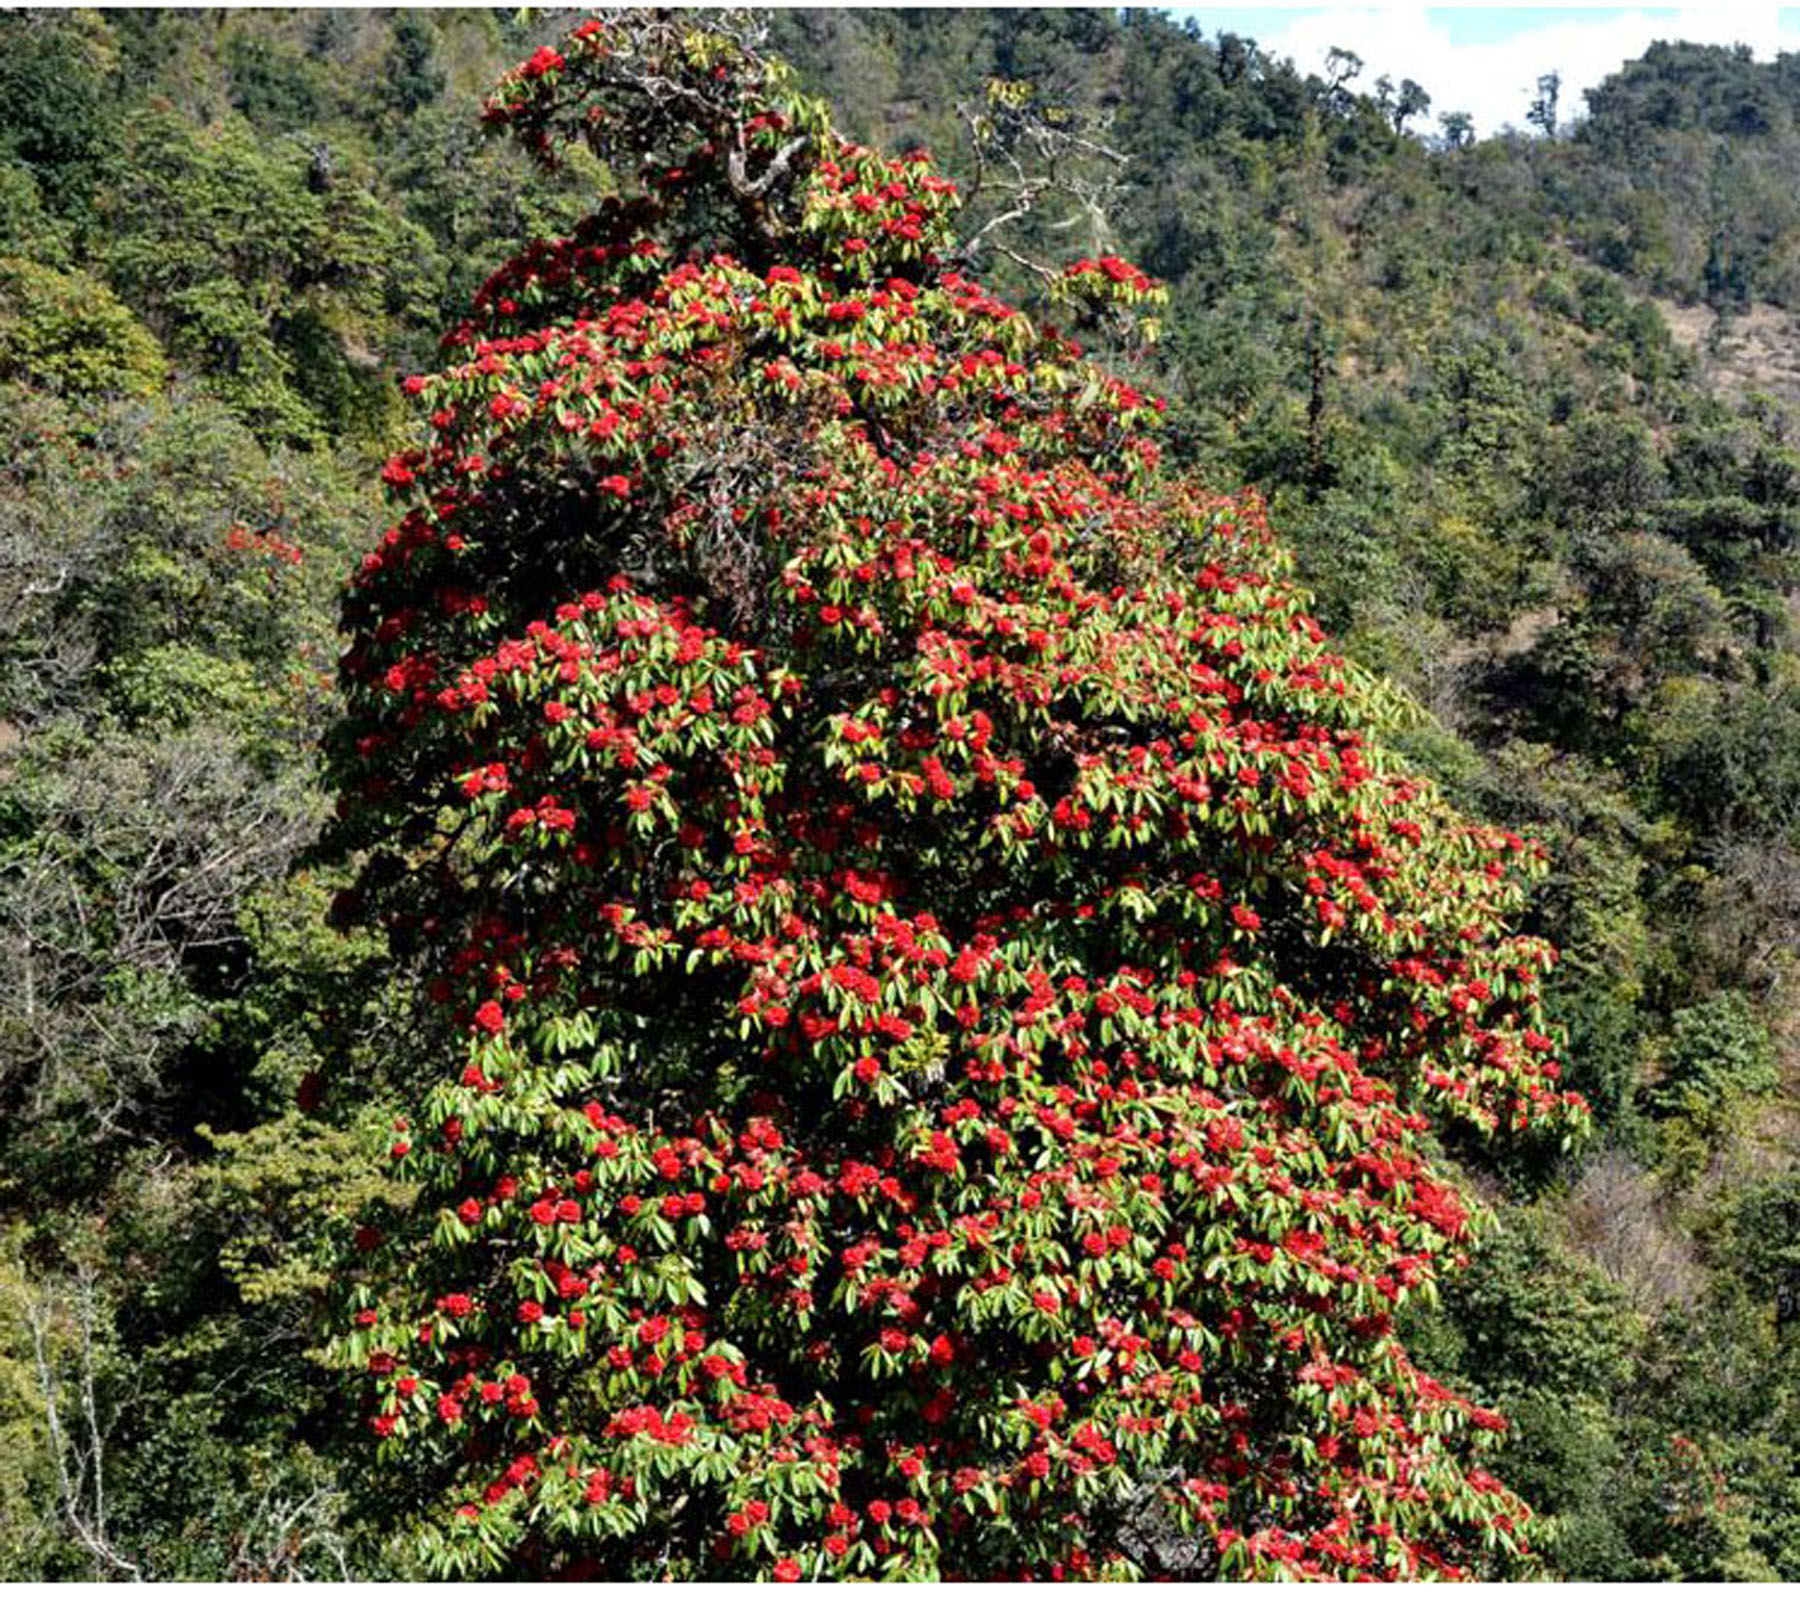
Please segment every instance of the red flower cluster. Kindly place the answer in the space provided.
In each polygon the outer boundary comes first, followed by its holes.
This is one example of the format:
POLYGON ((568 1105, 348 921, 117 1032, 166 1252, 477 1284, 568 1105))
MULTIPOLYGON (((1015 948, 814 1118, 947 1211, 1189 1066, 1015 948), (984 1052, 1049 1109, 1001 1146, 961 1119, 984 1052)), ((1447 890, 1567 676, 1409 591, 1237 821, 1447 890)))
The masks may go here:
POLYGON ((1063 272, 1064 282, 1085 292, 1099 292, 1102 296, 1124 294, 1148 295, 1156 290, 1156 283, 1140 269, 1114 254, 1096 259, 1085 258, 1068 265, 1063 272))

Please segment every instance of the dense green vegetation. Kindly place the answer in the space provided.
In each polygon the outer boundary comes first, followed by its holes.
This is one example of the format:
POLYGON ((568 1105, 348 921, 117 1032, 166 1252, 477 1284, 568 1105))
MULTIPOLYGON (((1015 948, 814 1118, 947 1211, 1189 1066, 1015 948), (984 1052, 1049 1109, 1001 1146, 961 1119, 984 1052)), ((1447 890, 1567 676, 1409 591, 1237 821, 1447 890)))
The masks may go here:
MULTIPOLYGON (((1472 813, 1540 833, 1554 857, 1531 924, 1559 944, 1567 1078, 1592 1099, 1600 1125, 1582 1157, 1502 1170, 1470 1156, 1463 1172, 1502 1207, 1502 1230, 1415 1334, 1438 1373, 1510 1414, 1516 1433, 1496 1468, 1551 1520, 1551 1568, 1584 1578, 1800 1578, 1800 1327, 1777 1327, 1776 1294, 1800 1265, 1800 848, 1800 667, 1793 610, 1800 517, 1800 406, 1766 338, 1800 309, 1800 61, 1662 46, 1606 84, 1572 130, 1471 142, 1452 117, 1430 132, 1415 94, 1304 77, 1240 39, 1213 38, 1145 12, 780 13, 772 40, 834 104, 844 129, 974 173, 962 117, 998 78, 1051 127, 1097 130, 1128 162, 1072 158, 1097 207, 1039 211, 1013 238, 1026 253, 1124 252, 1171 286, 1160 344, 1119 358, 1168 396, 1182 452, 1215 486, 1260 485, 1339 642, 1413 697, 1406 749, 1472 813)), ((335 594, 380 524, 379 468, 404 415, 396 377, 422 364, 493 263, 578 219, 603 172, 540 177, 480 133, 480 94, 567 20, 487 12, 0 14, 0 934, 0 1575, 238 1577, 405 1571, 343 1436, 356 1415, 314 1358, 331 1255, 350 1241, 387 1142, 380 1076, 409 1061, 411 991, 372 940, 325 925, 338 875, 309 853, 325 812, 315 744, 334 714, 335 594)))

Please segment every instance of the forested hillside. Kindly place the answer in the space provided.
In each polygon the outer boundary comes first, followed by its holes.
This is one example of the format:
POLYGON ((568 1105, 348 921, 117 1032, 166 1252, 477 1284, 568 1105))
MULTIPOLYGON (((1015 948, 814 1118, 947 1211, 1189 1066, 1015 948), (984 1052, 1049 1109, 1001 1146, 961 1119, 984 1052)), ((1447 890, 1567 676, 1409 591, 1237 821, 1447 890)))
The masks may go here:
MULTIPOLYGON (((1332 83, 1154 12, 775 12, 769 45, 834 105, 840 128, 893 150, 922 145, 975 190, 978 131, 1030 130, 1084 201, 1051 196, 996 242, 1027 259, 1127 256, 1169 287, 1158 339, 1108 356, 1167 404, 1175 450, 1213 488, 1259 487, 1335 641, 1406 694, 1403 748, 1467 813, 1541 836, 1552 860, 1526 921, 1562 952, 1549 999, 1567 1034, 1562 1079, 1589 1097, 1597 1127, 1579 1151, 1504 1162, 1465 1144, 1458 1173, 1502 1215, 1471 1268, 1407 1325, 1427 1370, 1505 1413, 1513 1430, 1494 1467, 1544 1516, 1547 1571, 1571 1579, 1800 1579, 1800 1326, 1780 1319, 1800 1282, 1800 600, 1800 63, 1672 44, 1627 67, 1553 134, 1486 139, 1344 66, 1332 83)), ((381 470, 409 418, 400 378, 426 367, 493 267, 533 241, 567 233, 611 182, 597 161, 545 175, 482 133, 481 99, 500 75, 574 20, 567 13, 149 12, 0 13, 0 1031, 0 1575, 12 1578, 270 1578, 415 1572, 391 1527, 411 1505, 368 1473, 342 1383, 320 1358, 329 1278, 386 1197, 392 1078, 420 1060, 415 985, 372 935, 327 922, 346 872, 317 842, 329 812, 319 744, 337 718, 338 590, 385 525, 381 470)), ((1032 279, 999 246, 974 249, 975 269, 1027 303, 1032 279)), ((992 215, 977 189, 964 239, 992 215)))

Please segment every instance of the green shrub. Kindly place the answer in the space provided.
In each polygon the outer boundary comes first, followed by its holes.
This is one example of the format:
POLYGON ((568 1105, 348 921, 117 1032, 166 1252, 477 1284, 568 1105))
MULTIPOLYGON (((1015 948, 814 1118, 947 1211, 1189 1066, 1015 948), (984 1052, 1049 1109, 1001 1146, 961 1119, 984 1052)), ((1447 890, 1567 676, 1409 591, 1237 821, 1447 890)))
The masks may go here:
POLYGON ((22 258, 0 258, 0 377, 74 394, 152 395, 161 388, 168 367, 157 341, 106 287, 79 271, 64 273, 22 258))

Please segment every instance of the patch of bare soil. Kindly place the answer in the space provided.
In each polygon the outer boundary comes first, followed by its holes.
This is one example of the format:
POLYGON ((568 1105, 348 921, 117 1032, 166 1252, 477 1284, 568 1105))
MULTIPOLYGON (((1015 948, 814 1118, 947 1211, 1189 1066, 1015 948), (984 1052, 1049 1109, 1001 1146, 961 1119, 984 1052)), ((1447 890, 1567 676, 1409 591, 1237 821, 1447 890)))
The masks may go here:
POLYGON ((1800 315, 1765 303, 1755 303, 1746 311, 1722 316, 1705 305, 1681 305, 1665 299, 1655 302, 1677 342, 1697 358, 1702 382, 1723 396, 1740 399, 1751 393, 1768 393, 1780 398, 1800 400, 1800 315))

